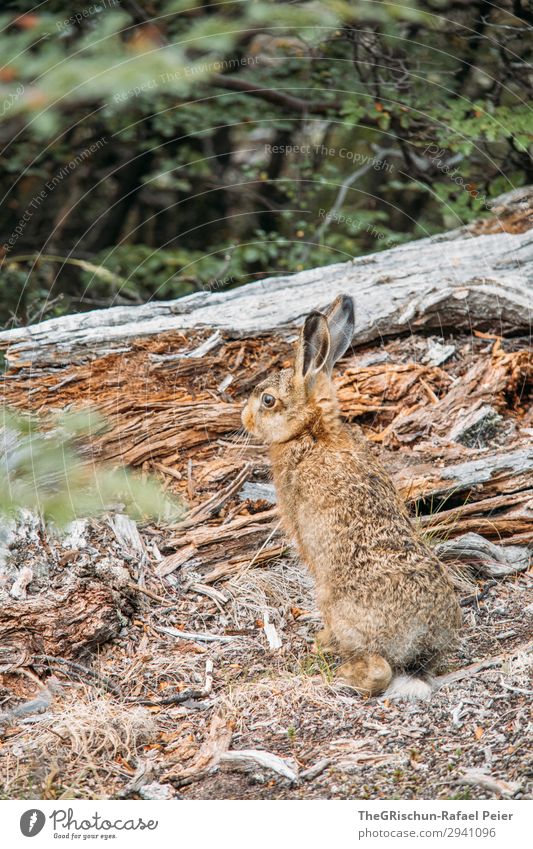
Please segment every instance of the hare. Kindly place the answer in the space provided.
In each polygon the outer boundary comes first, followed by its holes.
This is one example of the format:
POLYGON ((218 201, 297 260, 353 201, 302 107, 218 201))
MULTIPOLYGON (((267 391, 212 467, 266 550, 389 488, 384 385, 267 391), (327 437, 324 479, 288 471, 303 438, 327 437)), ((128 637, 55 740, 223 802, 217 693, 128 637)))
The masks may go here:
POLYGON ((444 567, 417 533, 403 503, 384 467, 372 454, 359 427, 349 428, 341 422, 331 373, 334 365, 350 345, 354 329, 354 310, 352 298, 340 294, 324 313, 311 311, 302 328, 293 369, 285 369, 261 382, 253 391, 241 415, 245 430, 268 445, 282 524, 314 578, 318 602, 325 626, 318 636, 327 649, 338 651, 344 661, 337 674, 360 693, 371 697, 381 693, 393 698, 428 698, 431 694, 430 672, 436 668, 447 650, 455 644, 461 611, 444 567))

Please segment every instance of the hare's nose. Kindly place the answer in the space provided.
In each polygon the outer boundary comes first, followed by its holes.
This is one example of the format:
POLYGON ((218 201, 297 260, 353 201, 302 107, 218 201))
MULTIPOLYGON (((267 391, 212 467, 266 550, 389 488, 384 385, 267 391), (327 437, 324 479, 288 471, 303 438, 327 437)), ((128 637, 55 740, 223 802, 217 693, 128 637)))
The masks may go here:
POLYGON ((241 420, 243 425, 247 431, 251 431, 253 428, 253 416, 251 412, 248 404, 247 403, 241 414, 241 420))

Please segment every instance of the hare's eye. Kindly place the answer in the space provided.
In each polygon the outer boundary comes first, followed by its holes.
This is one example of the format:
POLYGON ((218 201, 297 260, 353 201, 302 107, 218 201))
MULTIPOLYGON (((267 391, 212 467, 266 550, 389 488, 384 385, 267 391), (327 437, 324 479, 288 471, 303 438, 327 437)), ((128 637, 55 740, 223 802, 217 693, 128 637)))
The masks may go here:
POLYGON ((266 393, 265 392, 262 396, 262 405, 268 408, 272 408, 274 405, 276 401, 275 397, 273 395, 266 393))

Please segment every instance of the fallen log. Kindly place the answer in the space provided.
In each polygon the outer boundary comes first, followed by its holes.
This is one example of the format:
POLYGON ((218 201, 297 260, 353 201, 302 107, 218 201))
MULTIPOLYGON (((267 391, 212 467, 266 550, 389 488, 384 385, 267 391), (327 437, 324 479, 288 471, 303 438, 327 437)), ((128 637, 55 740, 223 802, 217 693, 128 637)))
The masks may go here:
POLYGON ((488 538, 504 540, 507 545, 528 543, 531 539, 531 530, 533 518, 533 490, 523 490, 515 493, 474 501, 466 502, 454 508, 419 516, 418 520, 420 527, 431 529, 432 533, 445 537, 474 532, 488 538))
POLYGON ((5 349, 10 368, 59 368, 114 353, 127 352, 131 340, 174 331, 188 332, 202 328, 224 332, 234 337, 245 337, 293 328, 310 309, 326 305, 334 294, 342 291, 354 296, 357 308, 354 338, 358 344, 429 328, 464 330, 494 328, 500 333, 517 333, 529 329, 531 321, 531 282, 533 278, 533 247, 529 232, 499 232, 476 236, 469 232, 453 231, 338 264, 304 271, 293 275, 270 278, 222 293, 197 293, 174 301, 149 303, 138 307, 116 307, 48 320, 31 327, 17 328, 0 333, 0 349, 5 349))

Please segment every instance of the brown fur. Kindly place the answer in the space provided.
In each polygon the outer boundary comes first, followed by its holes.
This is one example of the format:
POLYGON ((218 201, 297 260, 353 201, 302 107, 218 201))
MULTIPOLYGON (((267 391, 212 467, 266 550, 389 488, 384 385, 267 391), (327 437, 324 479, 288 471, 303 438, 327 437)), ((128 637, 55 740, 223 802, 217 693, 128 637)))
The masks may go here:
POLYGON ((330 375, 334 360, 343 354, 353 331, 353 313, 344 322, 339 314, 342 304, 349 313, 346 296, 339 296, 329 309, 327 318, 312 313, 302 331, 294 370, 284 370, 261 383, 254 391, 243 412, 242 420, 248 430, 268 443, 282 523, 297 546, 300 555, 315 579, 319 606, 325 623, 324 641, 337 648, 346 661, 338 672, 360 691, 372 695, 385 690, 395 671, 431 671, 455 642, 460 619, 458 603, 444 567, 415 530, 404 505, 385 469, 370 451, 360 429, 346 427, 340 420, 334 387, 330 375), (267 410, 262 401, 265 392, 275 398, 274 406, 267 410), (328 359, 324 360, 327 338, 331 335, 328 359), (342 331, 349 339, 345 345, 339 335, 342 331))

